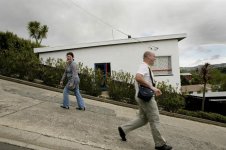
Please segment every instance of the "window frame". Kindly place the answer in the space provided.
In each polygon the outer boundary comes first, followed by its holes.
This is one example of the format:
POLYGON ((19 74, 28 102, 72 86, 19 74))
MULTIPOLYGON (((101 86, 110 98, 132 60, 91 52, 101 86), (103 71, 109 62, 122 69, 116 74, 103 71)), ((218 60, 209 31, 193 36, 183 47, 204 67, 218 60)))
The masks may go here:
POLYGON ((154 76, 173 76, 172 61, 172 56, 170 55, 165 55, 161 56, 156 56, 156 60, 153 66, 151 67, 154 69, 152 69, 154 76), (156 63, 156 62, 159 57, 164 57, 168 58, 168 62, 167 66, 169 66, 169 68, 160 69, 157 67, 159 67, 156 63), (163 71, 161 72, 166 71, 170 72, 168 74, 164 74, 163 72, 163 74, 159 73, 159 72, 163 71), (158 73, 157 75, 156 72, 158 72, 158 73))

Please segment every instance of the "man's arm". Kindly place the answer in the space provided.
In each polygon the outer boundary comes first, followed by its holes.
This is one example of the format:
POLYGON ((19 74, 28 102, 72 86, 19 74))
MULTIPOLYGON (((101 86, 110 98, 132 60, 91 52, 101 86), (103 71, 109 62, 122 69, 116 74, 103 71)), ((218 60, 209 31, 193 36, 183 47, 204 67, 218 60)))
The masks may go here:
POLYGON ((144 80, 144 76, 142 74, 138 73, 137 72, 135 79, 139 84, 149 88, 151 88, 152 85, 148 84, 150 83, 144 80))

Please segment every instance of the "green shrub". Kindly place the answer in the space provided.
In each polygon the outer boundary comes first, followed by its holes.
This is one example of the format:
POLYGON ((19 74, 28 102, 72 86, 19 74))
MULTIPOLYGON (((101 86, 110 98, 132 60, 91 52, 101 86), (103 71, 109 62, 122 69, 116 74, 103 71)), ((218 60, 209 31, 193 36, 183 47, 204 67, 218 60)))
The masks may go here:
POLYGON ((99 70, 94 70, 91 68, 85 67, 84 68, 82 63, 79 63, 78 65, 80 77, 80 89, 84 91, 87 94, 94 96, 98 96, 100 95, 102 90, 101 91, 101 87, 103 80, 103 75, 101 71, 99 70))
POLYGON ((36 45, 29 40, 25 40, 10 32, 5 32, 7 33, 0 32, 0 74, 2 74, 8 76, 14 76, 23 79, 25 78, 32 81, 35 77, 35 73, 33 73, 35 68, 40 62, 36 54, 34 54, 33 49, 36 45))
POLYGON ((52 58, 48 58, 45 62, 44 64, 46 65, 39 65, 39 68, 37 68, 37 72, 39 72, 38 75, 39 75, 39 79, 43 80, 44 84, 51 86, 57 87, 58 86, 62 76, 65 70, 65 64, 66 64, 62 59, 58 59, 56 60, 52 58))
POLYGON ((62 75, 64 71, 64 69, 56 68, 55 67, 43 66, 42 69, 43 72, 41 80, 42 79, 44 83, 45 84, 51 86, 57 87, 59 85, 62 75))
POLYGON ((112 71, 112 72, 111 76, 107 78, 107 86, 110 98, 111 98, 118 101, 122 101, 127 103, 136 104, 135 100, 134 99, 135 94, 134 81, 134 76, 130 75, 130 73, 118 72, 112 71))
POLYGON ((170 85, 168 85, 164 82, 162 82, 158 84, 157 87, 158 88, 162 91, 162 95, 161 95, 157 97, 156 98, 157 101, 160 106, 163 107, 164 110, 171 112, 176 112, 179 110, 177 109, 183 108, 185 103, 184 98, 181 94, 178 94, 176 90, 170 85))
POLYGON ((210 120, 219 122, 226 123, 226 116, 221 115, 216 113, 205 112, 201 111, 190 111, 182 109, 181 108, 178 112, 178 113, 183 114, 189 116, 201 118, 210 120))

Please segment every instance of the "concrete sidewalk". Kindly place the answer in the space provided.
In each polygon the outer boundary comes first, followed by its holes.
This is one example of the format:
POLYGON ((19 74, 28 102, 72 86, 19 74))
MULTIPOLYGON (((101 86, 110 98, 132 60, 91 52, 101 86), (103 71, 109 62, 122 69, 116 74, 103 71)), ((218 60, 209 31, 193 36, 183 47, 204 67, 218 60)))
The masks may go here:
MULTIPOLYGON (((135 117, 136 113, 135 109, 118 106, 111 104, 85 99, 87 107, 87 111, 78 111, 75 109, 76 105, 74 96, 70 96, 71 106, 69 110, 67 110, 60 108, 60 104, 62 101, 62 93, 55 92, 12 82, 3 80, 0 79, 0 141, 33 149, 51 149, 68 150, 72 149, 85 150, 108 149, 115 150, 129 149, 136 150, 154 150, 154 145, 150 129, 148 125, 134 131, 127 135, 128 142, 122 142, 118 135, 117 126, 135 117)), ((175 150, 226 150, 226 128, 212 125, 205 124, 187 120, 160 115, 162 131, 163 135, 168 142, 173 146, 175 150)))

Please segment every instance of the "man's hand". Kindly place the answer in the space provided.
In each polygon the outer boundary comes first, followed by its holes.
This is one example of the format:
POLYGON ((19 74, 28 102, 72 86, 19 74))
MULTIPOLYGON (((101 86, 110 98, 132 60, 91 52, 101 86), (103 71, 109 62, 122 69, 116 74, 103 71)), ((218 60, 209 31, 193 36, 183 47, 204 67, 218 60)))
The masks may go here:
POLYGON ((143 75, 138 73, 137 73, 135 78, 138 83, 142 85, 150 88, 154 91, 156 96, 158 96, 162 94, 162 92, 157 88, 151 85, 150 84, 149 82, 145 81, 143 75))
POLYGON ((155 93, 156 96, 160 96, 162 94, 161 90, 160 90, 157 88, 153 87, 152 89, 155 93))

